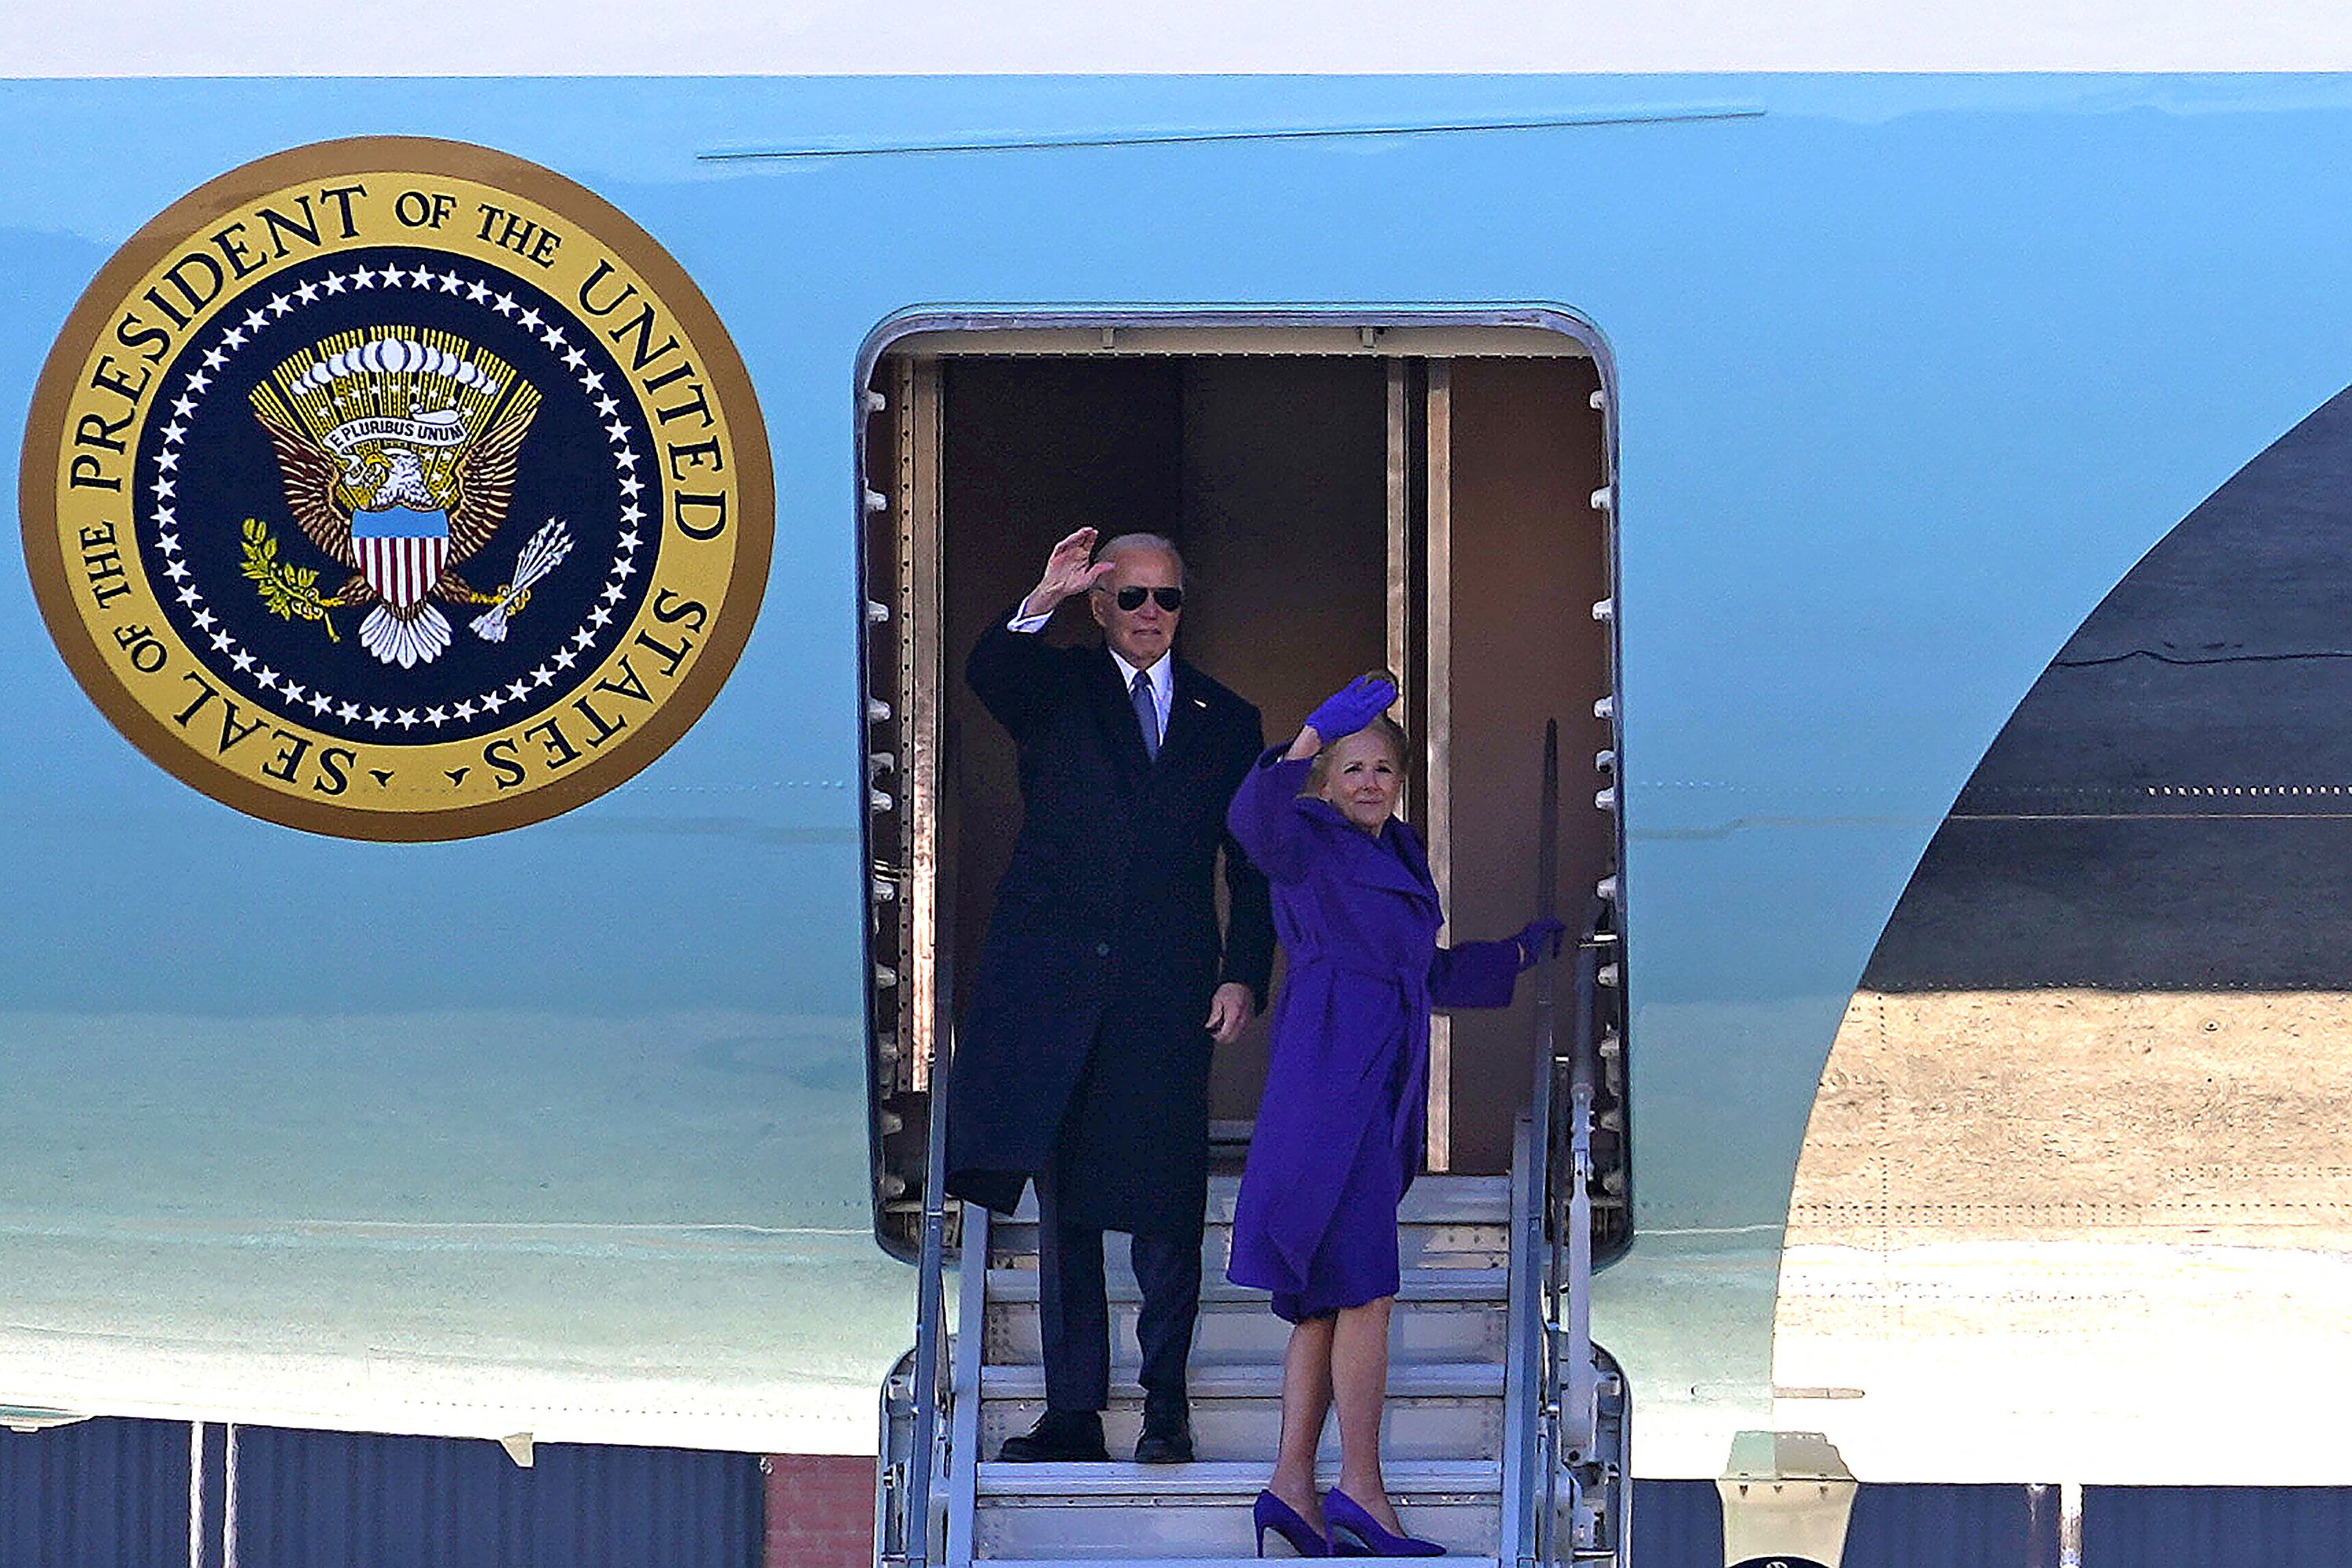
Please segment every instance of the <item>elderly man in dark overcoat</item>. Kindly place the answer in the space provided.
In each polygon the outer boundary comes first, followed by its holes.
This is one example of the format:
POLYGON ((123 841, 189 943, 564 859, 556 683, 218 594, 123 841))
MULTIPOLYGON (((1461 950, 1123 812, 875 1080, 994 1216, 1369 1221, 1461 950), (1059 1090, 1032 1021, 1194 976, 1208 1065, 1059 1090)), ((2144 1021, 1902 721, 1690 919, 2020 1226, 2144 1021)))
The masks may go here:
POLYGON ((1207 1087, 1213 1042, 1230 1043, 1264 1002, 1274 948, 1266 884, 1225 831, 1225 807, 1265 745, 1258 710, 1172 653, 1184 593, 1181 558, 1165 539, 1124 535, 1094 552, 1096 531, 1083 528, 1055 545, 1038 586, 979 639, 968 664, 968 683, 1016 743, 1024 816, 1010 865, 1000 882, 948 1086, 950 1192, 1008 1214, 1033 1180, 1040 1200, 1040 1294, 1047 1409, 1034 1429, 1004 1442, 1006 1460, 1101 1459, 1110 1361, 1103 1232, 1127 1231, 1142 1301, 1138 1331, 1145 1402, 1137 1459, 1170 1463, 1192 1458, 1185 1372, 1198 1307, 1207 1175, 1207 1087), (1083 596, 1103 634, 1104 647, 1055 647, 1038 635, 1065 600, 1083 596), (1228 922, 1220 936, 1214 886, 1222 853, 1228 922))

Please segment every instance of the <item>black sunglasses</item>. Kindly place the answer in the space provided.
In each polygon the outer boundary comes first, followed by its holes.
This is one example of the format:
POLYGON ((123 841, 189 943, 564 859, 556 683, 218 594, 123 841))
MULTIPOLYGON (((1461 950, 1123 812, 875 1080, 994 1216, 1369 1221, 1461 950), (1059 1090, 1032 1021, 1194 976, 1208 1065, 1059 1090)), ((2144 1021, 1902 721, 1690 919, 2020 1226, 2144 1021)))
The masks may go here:
POLYGON ((1184 590, 1180 586, 1163 586, 1148 589, 1138 584, 1118 588, 1113 596, 1118 608, 1131 613, 1142 607, 1148 594, 1164 612, 1173 613, 1180 611, 1184 601, 1184 590))

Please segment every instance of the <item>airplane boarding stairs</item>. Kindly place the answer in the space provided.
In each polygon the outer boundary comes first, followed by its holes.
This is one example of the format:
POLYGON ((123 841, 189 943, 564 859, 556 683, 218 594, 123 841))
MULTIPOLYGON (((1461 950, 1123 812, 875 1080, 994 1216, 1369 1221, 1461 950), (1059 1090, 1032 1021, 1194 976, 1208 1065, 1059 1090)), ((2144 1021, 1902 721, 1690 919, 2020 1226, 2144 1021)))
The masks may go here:
MULTIPOLYGON (((1586 1313, 1597 1199, 1604 1242, 1622 1235, 1622 1175, 1595 1176, 1591 1150, 1595 1128, 1623 1147, 1617 1035, 1600 1022, 1610 979, 1605 932, 1579 952, 1575 1042, 1546 1058, 1511 1176, 1423 1176, 1400 1213, 1403 1285, 1394 1311, 1384 1454, 1387 1478, 1406 1530, 1448 1545, 1453 1560, 1486 1568, 1626 1562, 1628 1393, 1613 1362, 1589 1340, 1586 1313)), ((1263 1296, 1223 1280, 1236 1178, 1212 1181, 1200 1321, 1191 1365, 1194 1463, 1148 1467, 1129 1461, 1141 1415, 1133 1325, 1139 1300, 1120 1236, 1107 1238, 1114 1352, 1108 1464, 1015 1464, 994 1458, 1004 1436, 1027 1429, 1042 1410, 1034 1198, 1009 1220, 967 1205, 961 1212, 960 1268, 947 1266, 953 1205, 927 1202, 919 1342, 885 1383, 876 1556, 884 1568, 1144 1564, 1207 1568, 1253 1557, 1250 1506, 1276 1451, 1285 1326, 1263 1296), (943 1331, 950 1289, 958 1331, 943 1331)), ((1325 1430, 1326 1485, 1337 1471, 1337 1420, 1325 1430)), ((1288 1547, 1269 1534, 1268 1553, 1287 1557, 1288 1547)))

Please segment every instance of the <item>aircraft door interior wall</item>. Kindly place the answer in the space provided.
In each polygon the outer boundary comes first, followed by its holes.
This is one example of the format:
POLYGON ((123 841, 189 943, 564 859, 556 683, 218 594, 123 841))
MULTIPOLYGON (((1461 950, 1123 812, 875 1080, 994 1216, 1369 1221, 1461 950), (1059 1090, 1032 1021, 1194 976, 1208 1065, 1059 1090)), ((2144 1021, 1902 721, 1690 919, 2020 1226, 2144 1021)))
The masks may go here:
MULTIPOLYGON (((963 662, 989 621, 1008 613, 1034 585, 1053 543, 1079 527, 1095 527, 1106 537, 1131 531, 1175 534, 1183 414, 1180 363, 1150 359, 973 359, 942 363, 942 512, 945 612, 940 676, 947 795, 956 803, 955 900, 939 946, 950 954, 953 1005, 961 1017, 984 935, 996 882, 1008 864, 1021 817, 1013 746, 963 681, 963 662)), ((1061 644, 1096 636, 1083 604, 1066 605, 1044 635, 1061 644)), ((1189 605, 1178 648, 1190 658, 1192 613, 1189 605)))
MULTIPOLYGON (((1614 868, 1614 813, 1595 809, 1594 794, 1615 780, 1594 768, 1595 755, 1611 745, 1611 725, 1593 717, 1593 700, 1608 690, 1608 626, 1591 617, 1591 605, 1609 595, 1606 519, 1589 504, 1602 478, 1600 416, 1588 404, 1599 382, 1588 359, 1455 359, 1447 365, 1449 451, 1431 466, 1450 486, 1449 621, 1451 680, 1443 765, 1450 772, 1448 937, 1465 940, 1508 935, 1530 917, 1536 905, 1536 850, 1545 720, 1560 721, 1559 912, 1572 927, 1583 920, 1596 881, 1614 868)), ((1509 1168, 1514 1121, 1530 1095, 1533 1022, 1528 986, 1511 1009, 1459 1013, 1451 1019, 1450 1169, 1496 1173, 1509 1168)))
MULTIPOLYGON (((1187 381, 1182 547, 1200 584, 1200 621, 1185 628, 1189 657, 1259 707, 1269 744, 1286 744, 1315 703, 1340 683, 1384 664, 1386 587, 1385 378, 1376 360, 1231 358, 1192 361, 1187 381)), ((1211 1087, 1213 1117, 1234 1122, 1253 1119, 1265 1077, 1267 1028, 1260 1017, 1235 1045, 1216 1052, 1211 1087)))

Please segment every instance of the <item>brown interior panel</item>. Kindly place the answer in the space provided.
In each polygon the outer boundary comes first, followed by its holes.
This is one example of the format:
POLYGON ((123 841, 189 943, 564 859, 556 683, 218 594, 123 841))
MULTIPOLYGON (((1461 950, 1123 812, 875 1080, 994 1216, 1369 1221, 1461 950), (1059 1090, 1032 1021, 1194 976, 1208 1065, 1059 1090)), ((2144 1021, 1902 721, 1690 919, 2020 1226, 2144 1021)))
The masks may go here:
MULTIPOLYGON (((1181 647, 1187 658, 1260 708, 1269 744, 1287 742, 1317 701, 1348 679, 1382 665, 1385 647, 1386 385, 1383 365, 1373 360, 1226 357, 1187 361, 1181 521, 1176 536, 1196 586, 1197 605, 1188 605, 1181 647)), ((1260 1018, 1240 1040, 1214 1055, 1211 1088, 1212 1116, 1236 1121, 1254 1118, 1265 1071, 1266 1028, 1260 1018)))
MULTIPOLYGON (((1034 584, 1054 542, 1080 527, 1096 527, 1107 537, 1129 531, 1173 534, 1181 489, 1181 362, 1148 359, 971 359, 943 361, 943 471, 940 521, 945 538, 946 633, 941 650, 947 784, 957 819, 955 900, 941 945, 953 952, 950 983, 957 1016, 961 1016, 998 879, 1008 863, 1021 817, 1013 747, 963 682, 963 662, 989 619, 1007 613, 1034 584)), ((1077 641, 1094 632, 1082 605, 1065 606, 1045 636, 1077 641)))
MULTIPOLYGON (((1588 359, 1458 359, 1451 363, 1451 725, 1452 887, 1447 936, 1468 939, 1508 935, 1531 916, 1536 903, 1535 869, 1544 721, 1560 721, 1561 828, 1558 907, 1569 923, 1581 921, 1595 881, 1613 868, 1614 817, 1593 805, 1594 792, 1612 780, 1594 772, 1594 754, 1611 744, 1609 724, 1592 717, 1593 699, 1608 690, 1608 626, 1591 618, 1591 605, 1608 595, 1605 514, 1591 510, 1589 497, 1603 482, 1601 416, 1588 403, 1598 379, 1588 359)), ((1513 1124, 1531 1089, 1532 1017, 1527 987, 1509 1011, 1458 1013, 1453 1023, 1452 1166, 1457 1172, 1508 1170, 1513 1124)))

